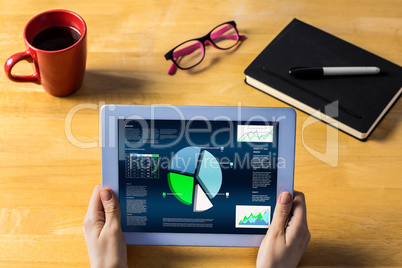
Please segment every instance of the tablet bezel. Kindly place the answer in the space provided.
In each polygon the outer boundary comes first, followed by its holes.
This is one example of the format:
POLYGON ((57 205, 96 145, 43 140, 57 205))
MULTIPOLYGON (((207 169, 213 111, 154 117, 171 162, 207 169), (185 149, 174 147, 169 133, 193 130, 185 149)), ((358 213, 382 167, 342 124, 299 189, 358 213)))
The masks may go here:
MULTIPOLYGON (((279 122, 278 141, 278 159, 284 160, 285 166, 277 169, 277 199, 282 191, 288 191, 293 194, 295 145, 296 113, 293 108, 242 107, 194 106, 152 105, 115 105, 111 104, 102 106, 100 113, 101 131, 102 165, 102 186, 111 188, 119 198, 118 155, 118 119, 142 119, 165 120, 194 120, 201 117, 210 121, 228 119, 235 121, 261 121, 279 122)), ((189 246, 231 246, 258 247, 265 235, 257 234, 218 234, 184 233, 166 233, 124 232, 127 244, 140 245, 166 245, 189 246)))

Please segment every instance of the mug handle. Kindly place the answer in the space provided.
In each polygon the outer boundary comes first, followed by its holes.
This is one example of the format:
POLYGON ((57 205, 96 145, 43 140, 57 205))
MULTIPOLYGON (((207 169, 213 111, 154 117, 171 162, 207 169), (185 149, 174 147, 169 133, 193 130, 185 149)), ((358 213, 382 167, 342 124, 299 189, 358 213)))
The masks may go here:
POLYGON ((22 76, 16 76, 11 74, 11 71, 13 67, 14 67, 16 63, 22 60, 32 61, 33 60, 28 50, 24 52, 17 53, 8 58, 4 66, 5 72, 9 79, 15 82, 29 82, 40 83, 39 81, 39 77, 38 72, 33 73, 32 75, 22 76))

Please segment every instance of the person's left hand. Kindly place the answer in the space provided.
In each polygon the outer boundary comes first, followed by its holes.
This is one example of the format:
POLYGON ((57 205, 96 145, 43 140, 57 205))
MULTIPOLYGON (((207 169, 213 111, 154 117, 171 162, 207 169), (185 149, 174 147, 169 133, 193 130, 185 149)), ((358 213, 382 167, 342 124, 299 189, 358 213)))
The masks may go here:
POLYGON ((96 185, 93 191, 90 201, 87 213, 85 217, 83 230, 88 251, 91 267, 127 267, 127 249, 125 239, 120 224, 121 215, 119 203, 116 196, 110 188, 101 189, 101 185, 96 185))

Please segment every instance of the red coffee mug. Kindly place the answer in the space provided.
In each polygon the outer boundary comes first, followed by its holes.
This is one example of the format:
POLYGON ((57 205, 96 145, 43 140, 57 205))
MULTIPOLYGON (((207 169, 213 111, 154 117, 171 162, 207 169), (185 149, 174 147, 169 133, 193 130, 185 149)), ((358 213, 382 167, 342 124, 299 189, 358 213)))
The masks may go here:
POLYGON ((87 48, 86 34, 87 30, 85 22, 80 16, 73 12, 65 10, 52 10, 41 13, 30 20, 25 27, 23 35, 27 50, 13 55, 6 61, 4 68, 9 79, 16 82, 32 82, 42 84, 46 92, 54 96, 60 97, 67 96, 74 93, 81 87, 85 72, 87 48), (44 50, 33 46, 33 42, 34 38, 37 34, 50 27, 68 27, 77 30, 80 34, 80 39, 70 46, 57 50, 44 50), (25 76, 17 76, 12 74, 11 71, 15 64, 23 59, 33 63, 34 74, 25 76))

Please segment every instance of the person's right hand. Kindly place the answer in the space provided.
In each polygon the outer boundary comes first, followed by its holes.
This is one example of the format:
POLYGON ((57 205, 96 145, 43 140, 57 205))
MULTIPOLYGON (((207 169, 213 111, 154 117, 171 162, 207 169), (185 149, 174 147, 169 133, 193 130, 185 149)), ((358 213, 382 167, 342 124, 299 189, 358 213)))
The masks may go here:
POLYGON ((288 268, 292 267, 296 267, 306 250, 311 237, 307 224, 306 210, 306 206, 304 194, 300 192, 294 191, 294 199, 289 192, 283 192, 278 199, 275 210, 272 222, 265 237, 262 242, 259 249, 257 259, 257 267, 273 267, 277 268, 284 267, 288 268), (286 226, 287 220, 291 212, 293 214, 286 226))

